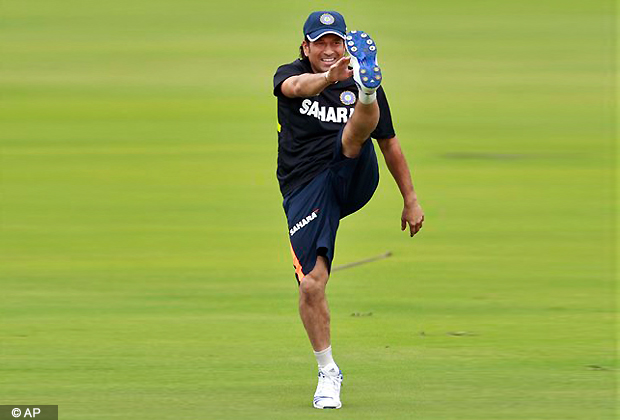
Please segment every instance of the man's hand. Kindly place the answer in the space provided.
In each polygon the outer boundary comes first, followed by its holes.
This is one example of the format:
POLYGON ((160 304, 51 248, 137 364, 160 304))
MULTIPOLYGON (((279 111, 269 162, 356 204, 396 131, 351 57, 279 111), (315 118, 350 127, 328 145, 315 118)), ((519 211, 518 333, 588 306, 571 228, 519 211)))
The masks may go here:
POLYGON ((343 81, 353 76, 353 70, 349 70, 348 66, 351 58, 349 57, 343 57, 330 67, 330 68, 326 74, 326 79, 329 83, 333 83, 339 81, 343 81))
POLYGON ((423 211, 417 200, 410 203, 406 203, 403 209, 401 220, 401 230, 404 231, 409 223, 410 232, 410 236, 413 237, 422 227, 424 219, 424 215, 423 211))

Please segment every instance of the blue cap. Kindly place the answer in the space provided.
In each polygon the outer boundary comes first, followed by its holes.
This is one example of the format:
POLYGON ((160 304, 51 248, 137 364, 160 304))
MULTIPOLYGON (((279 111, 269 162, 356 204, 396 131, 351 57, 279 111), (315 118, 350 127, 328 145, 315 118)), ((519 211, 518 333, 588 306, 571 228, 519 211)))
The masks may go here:
POLYGON ((346 26, 344 18, 340 13, 333 11, 316 11, 309 15, 304 25, 303 30, 305 38, 310 41, 313 42, 325 34, 334 34, 346 40, 346 26))

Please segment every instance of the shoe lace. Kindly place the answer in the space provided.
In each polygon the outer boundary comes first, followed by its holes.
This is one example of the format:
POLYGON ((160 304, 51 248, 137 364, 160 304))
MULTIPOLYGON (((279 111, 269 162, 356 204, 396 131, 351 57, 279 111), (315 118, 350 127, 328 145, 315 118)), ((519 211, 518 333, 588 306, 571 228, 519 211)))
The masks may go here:
POLYGON ((333 392, 339 389, 342 382, 342 378, 341 374, 335 375, 336 376, 329 375, 325 375, 323 372, 319 371, 319 385, 317 391, 317 393, 333 392))

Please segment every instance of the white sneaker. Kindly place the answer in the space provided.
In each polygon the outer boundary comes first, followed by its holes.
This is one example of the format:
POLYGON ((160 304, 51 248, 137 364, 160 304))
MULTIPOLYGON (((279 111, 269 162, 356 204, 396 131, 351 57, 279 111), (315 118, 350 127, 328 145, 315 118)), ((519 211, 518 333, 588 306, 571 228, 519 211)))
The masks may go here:
POLYGON ((351 58, 350 64, 353 69, 353 78, 359 89, 367 95, 374 93, 380 85, 382 80, 382 73, 377 61, 377 47, 375 43, 368 34, 362 31, 350 31, 346 37, 346 46, 351 58))
POLYGON ((342 405, 340 398, 340 392, 343 376, 341 371, 335 363, 332 363, 319 370, 318 375, 318 383, 316 391, 314 395, 313 406, 318 409, 339 409, 342 405))

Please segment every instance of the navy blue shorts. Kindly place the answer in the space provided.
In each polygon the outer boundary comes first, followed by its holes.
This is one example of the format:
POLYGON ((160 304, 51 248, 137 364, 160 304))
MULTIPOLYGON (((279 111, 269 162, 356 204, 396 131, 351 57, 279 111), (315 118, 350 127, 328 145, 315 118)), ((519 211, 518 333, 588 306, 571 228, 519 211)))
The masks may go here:
POLYGON ((342 129, 336 142, 333 159, 328 168, 307 183, 295 190, 284 198, 283 205, 287 218, 296 278, 299 283, 314 267, 318 256, 325 256, 330 270, 334 254, 336 233, 341 219, 359 210, 370 200, 378 185, 379 173, 376 153, 370 139, 365 142, 359 155, 355 158, 348 158, 342 154, 342 129))

